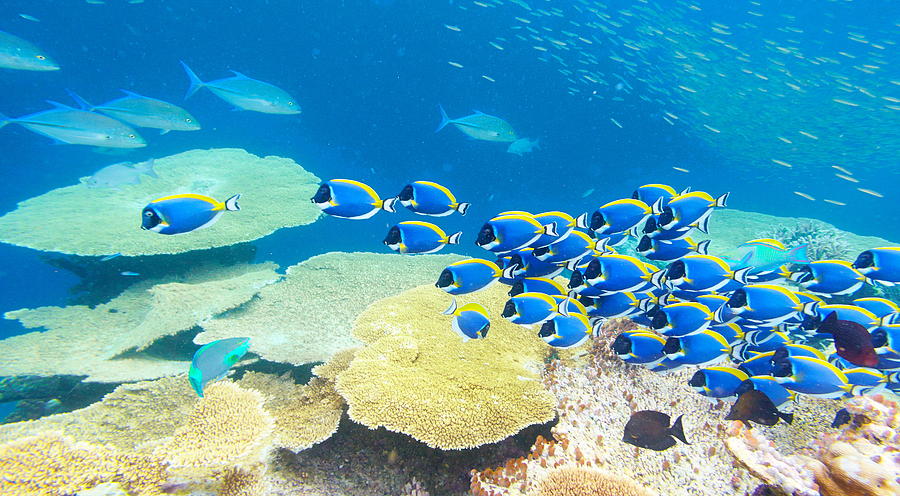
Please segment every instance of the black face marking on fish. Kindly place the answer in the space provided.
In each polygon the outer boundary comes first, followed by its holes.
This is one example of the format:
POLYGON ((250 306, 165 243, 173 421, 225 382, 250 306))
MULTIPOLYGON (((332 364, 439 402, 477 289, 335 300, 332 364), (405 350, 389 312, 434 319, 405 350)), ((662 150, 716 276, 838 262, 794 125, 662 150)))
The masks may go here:
POLYGON ((605 217, 604 219, 603 213, 597 210, 592 215, 589 227, 593 232, 599 229, 604 226, 605 222, 605 217))
POLYGON ((633 193, 631 198, 636 200, 639 199, 639 191, 637 190, 636 189, 633 193))
POLYGON ((689 381, 689 385, 693 387, 701 387, 701 388, 706 386, 706 376, 702 370, 697 370, 694 374, 689 381))
POLYGON ((663 212, 659 216, 657 222, 657 226, 666 226, 674 220, 674 212, 670 206, 663 207, 663 212))
POLYGON ((812 316, 808 315, 804 315, 803 321, 801 324, 801 328, 805 330, 815 330, 819 328, 822 322, 821 316, 817 315, 812 316))
POLYGON ((584 282, 584 276, 580 271, 576 270, 573 271, 568 284, 568 288, 577 288, 581 286, 584 282))
POLYGON ((804 265, 798 270, 797 270, 792 277, 795 282, 800 283, 804 283, 812 281, 814 279, 814 275, 810 266, 804 265))
POLYGON ((311 198, 311 202, 319 204, 329 202, 332 198, 330 186, 326 184, 322 184, 318 189, 315 195, 311 198))
POLYGON ((741 308, 747 304, 747 296, 746 291, 742 288, 738 288, 740 289, 735 290, 731 296, 726 303, 729 308, 741 308))
POLYGON ((401 243, 401 234, 399 226, 393 226, 389 231, 386 236, 383 242, 384 244, 389 246, 393 245, 397 245, 401 243))
MULTIPOLYGON (((666 341, 663 350, 663 352, 667 355, 678 353, 682 349, 681 346, 680 339, 676 337, 669 337, 666 341)), ((663 313, 662 311, 658 313, 663 313)))
POLYGON ((544 322, 539 331, 538 335, 543 338, 555 335, 555 324, 553 320, 549 320, 544 322))
POLYGON ((651 327, 656 330, 656 329, 660 329, 668 325, 667 314, 663 311, 657 311, 653 316, 651 322, 651 327))
POLYGON ((872 267, 875 263, 873 251, 867 250, 860 253, 852 265, 852 267, 858 269, 872 267))
POLYGON ((672 280, 676 280, 681 278, 685 276, 686 270, 685 264, 682 260, 678 260, 669 265, 666 271, 666 275, 667 279, 672 280))
MULTIPOLYGON (((747 379, 747 380, 742 381, 736 389, 734 393, 739 396, 745 392, 755 390, 755 385, 751 380, 747 379)), ((741 369, 742 370, 749 375, 748 371, 741 369)), ((740 365, 738 368, 740 369, 740 365)))
POLYGON ((648 234, 653 232, 657 230, 658 226, 658 222, 657 222, 656 218, 651 216, 647 220, 643 228, 643 233, 648 234))
POLYGON ((792 375, 792 366, 789 360, 785 356, 785 358, 773 359, 772 375, 776 377, 788 377, 792 375))
POLYGON ((448 269, 444 269, 441 273, 435 285, 436 287, 441 288, 450 287, 453 283, 453 273, 448 269))
POLYGON ((623 333, 617 336, 611 345, 611 349, 618 355, 625 355, 630 353, 632 348, 632 343, 630 339, 627 334, 623 333))
POLYGON ((145 207, 142 212, 142 221, 141 228, 145 230, 149 230, 155 227, 161 223, 162 219, 156 211, 149 207, 145 207))
POLYGON ((526 267, 521 254, 517 253, 510 256, 509 261, 506 267, 516 267, 519 269, 525 269, 526 267))
POLYGON ((550 249, 548 244, 548 246, 536 248, 532 251, 532 255, 536 257, 539 257, 544 255, 545 254, 549 253, 550 249))
POLYGON ((584 271, 583 278, 589 280, 592 279, 596 279, 602 275, 602 266, 599 260, 595 258, 590 261, 587 267, 584 271))
POLYGON ((492 225, 488 223, 485 223, 480 230, 475 243, 479 246, 483 246, 496 240, 492 225))
POLYGON ((649 237, 645 235, 641 239, 638 244, 636 249, 638 253, 644 254, 650 251, 652 247, 652 241, 649 237))
POLYGON ((525 292, 524 283, 520 280, 518 280, 514 283, 513 283, 508 293, 508 295, 512 297, 521 294, 525 292))
POLYGON ((487 335, 490 328, 490 322, 489 322, 485 324, 485 325, 479 332, 482 338, 486 338, 487 335))
POLYGON ((871 333, 872 344, 874 348, 878 348, 883 347, 887 345, 887 331, 881 328, 879 328, 871 333))
POLYGON ((413 199, 414 190, 412 184, 405 186, 398 196, 398 200, 402 202, 405 201, 409 201, 413 199))
POLYGON ((517 314, 517 311, 514 300, 508 300, 505 305, 503 310, 501 314, 502 317, 507 318, 511 317, 517 314))

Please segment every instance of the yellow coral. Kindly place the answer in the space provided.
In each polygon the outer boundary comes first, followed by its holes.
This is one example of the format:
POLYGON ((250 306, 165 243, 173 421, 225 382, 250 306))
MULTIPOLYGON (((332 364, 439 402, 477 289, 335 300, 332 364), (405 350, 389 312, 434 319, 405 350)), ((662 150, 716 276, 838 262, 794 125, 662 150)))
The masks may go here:
POLYGON ((335 381, 339 373, 347 369, 355 356, 358 348, 350 348, 352 349, 343 350, 336 353, 326 362, 318 365, 312 368, 312 373, 318 377, 331 381, 335 381))
POLYGON ((214 149, 210 150, 194 150, 155 160, 154 167, 158 177, 142 176, 140 184, 122 185, 119 189, 90 188, 83 184, 60 188, 20 203, 16 210, 0 218, 0 241, 41 250, 84 255, 105 255, 119 252, 126 256, 174 253, 230 245, 263 237, 281 228, 309 224, 319 217, 320 211, 306 200, 316 192, 319 179, 289 159, 277 157, 260 158, 240 149, 214 149), (141 209, 150 201, 164 196, 182 193, 204 194, 221 201, 240 192, 242 212, 230 213, 213 226, 184 236, 157 235, 139 228, 141 209))
POLYGON ((249 372, 237 383, 242 387, 259 391, 266 397, 264 408, 275 418, 275 446, 289 449, 296 452, 306 449, 329 438, 337 430, 344 408, 344 402, 334 389, 333 383, 320 378, 314 378, 306 385, 295 384, 289 376, 278 377, 272 375, 249 372))
POLYGON ((579 467, 565 467, 551 471, 540 485, 538 496, 653 496, 650 491, 631 480, 604 471, 579 467))
POLYGON ((145 455, 124 454, 108 448, 81 443, 77 444, 60 434, 51 432, 18 440, 0 447, 0 494, 7 496, 56 496, 72 494, 109 482, 117 483, 131 493, 143 496, 151 496, 162 494, 160 487, 168 478, 166 465, 161 458, 145 455))
POLYGON ((265 464, 257 464, 251 467, 243 468, 235 467, 227 469, 224 473, 222 488, 219 492, 217 496, 260 496, 266 493, 267 485, 264 478, 266 470, 265 464))
POLYGON ((273 419, 263 408, 264 399, 259 392, 243 389, 230 381, 221 381, 211 385, 206 389, 204 398, 197 400, 196 406, 183 425, 176 430, 171 441, 157 448, 154 453, 164 457, 176 467, 191 467, 213 470, 217 467, 258 463, 264 459, 270 447, 273 419))
MULTIPOLYGON (((405 433, 433 447, 444 449, 464 449, 501 440, 532 424, 545 422, 554 418, 555 399, 542 385, 539 374, 549 348, 535 333, 510 323, 494 313, 487 338, 464 342, 452 331, 450 319, 439 313, 448 305, 449 297, 432 286, 422 286, 379 301, 369 306, 359 317, 354 326, 354 336, 368 344, 354 356, 347 370, 338 374, 336 388, 349 404, 349 414, 352 419, 371 428, 384 427, 390 430, 405 433)), ((477 301, 490 309, 501 310, 507 297, 501 288, 495 287, 475 294, 465 300, 477 301)))

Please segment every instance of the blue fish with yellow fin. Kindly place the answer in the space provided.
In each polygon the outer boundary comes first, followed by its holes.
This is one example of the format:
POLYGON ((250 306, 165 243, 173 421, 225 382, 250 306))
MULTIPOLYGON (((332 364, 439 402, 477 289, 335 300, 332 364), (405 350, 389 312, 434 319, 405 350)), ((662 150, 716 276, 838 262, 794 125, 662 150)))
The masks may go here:
POLYGON ((543 234, 529 246, 533 248, 541 248, 566 239, 577 228, 587 228, 587 214, 582 214, 576 218, 564 212, 558 211, 549 211, 533 215, 534 219, 542 225, 555 224, 556 235, 547 234, 543 234))
POLYGON ((712 292, 723 288, 733 280, 742 285, 747 283, 747 274, 750 269, 746 268, 734 270, 721 258, 708 255, 695 254, 686 256, 672 263, 666 268, 654 273, 650 280, 656 286, 661 288, 664 284, 680 290, 712 292))
POLYGON ((633 199, 620 199, 608 203, 595 210, 591 217, 589 226, 591 230, 600 235, 605 235, 628 232, 649 217, 652 212, 651 207, 639 200, 633 199))
POLYGON ((695 242, 689 237, 673 240, 653 239, 646 235, 641 237, 636 249, 636 251, 650 260, 668 262, 674 261, 692 253, 702 254, 704 255, 708 254, 708 247, 711 240, 706 240, 699 242, 695 242))
POLYGON ((371 187, 361 182, 347 179, 333 179, 321 184, 315 195, 311 198, 311 202, 315 204, 325 213, 334 217, 358 220, 370 218, 382 210, 393 213, 395 209, 396 198, 381 199, 371 187))
POLYGON ((714 208, 724 208, 727 204, 728 192, 714 199, 708 193, 699 191, 681 194, 669 200, 667 204, 659 210, 652 213, 658 214, 657 223, 659 229, 667 231, 677 230, 694 227, 703 232, 708 232, 708 219, 714 208))
MULTIPOLYGON (((637 188, 632 194, 632 198, 643 202, 647 205, 651 206, 662 200, 660 207, 665 206, 669 200, 680 194, 675 189, 668 185, 660 184, 647 184, 637 188)), ((690 192, 690 187, 681 192, 682 194, 690 192)))
POLYGON ((543 277, 524 277, 516 280, 512 285, 508 293, 510 297, 529 292, 535 292, 547 294, 552 296, 557 295, 567 295, 567 289, 555 280, 543 277))
POLYGON ((865 297, 853 300, 853 305, 863 308, 871 312, 880 319, 891 314, 900 314, 900 305, 892 301, 885 298, 875 297, 865 297))
POLYGON ((466 294, 481 290, 497 282, 501 274, 501 269, 492 261, 474 258, 451 263, 441 272, 435 286, 452 295, 466 294))
POLYGON ((465 216, 470 204, 465 202, 458 202, 454 194, 447 188, 437 183, 429 181, 415 181, 403 187, 397 198, 401 204, 416 214, 441 217, 450 215, 456 211, 465 216))
POLYGON ((403 221, 392 227, 382 242, 393 250, 403 254, 421 254, 434 253, 442 249, 447 244, 458 244, 461 232, 448 235, 438 226, 430 223, 418 221, 403 221))
MULTIPOLYGON (((576 347, 584 343, 592 335, 592 325, 585 315, 578 313, 574 313, 569 315, 558 314, 543 323, 538 334, 546 343, 555 348, 567 348, 576 347)), ((595 325, 600 326, 599 322, 595 325)))
POLYGON ((477 303, 468 303, 459 307, 454 297, 448 308, 442 312, 445 315, 449 315, 453 316, 451 329, 457 334, 466 342, 472 339, 486 338, 488 332, 490 327, 490 321, 488 312, 483 306, 477 303))
POLYGON ((204 345, 194 353, 188 375, 189 382, 197 394, 201 397, 207 384, 225 377, 232 366, 240 360, 249 349, 250 338, 241 337, 216 340, 204 345))
POLYGON ((611 349, 616 353, 619 358, 628 363, 637 364, 647 367, 653 367, 663 361, 666 357, 663 351, 665 344, 665 339, 655 334, 645 331, 634 330, 622 332, 615 339, 611 345, 611 349))
POLYGON ((142 229, 168 235, 182 234, 209 227, 218 221, 222 214, 227 211, 240 211, 239 203, 240 194, 235 195, 222 202, 208 196, 196 194, 179 194, 164 197, 151 201, 142 211, 142 229))
POLYGON ((709 327, 713 319, 713 314, 702 304, 695 302, 680 302, 661 306, 651 319, 651 327, 658 332, 666 336, 680 337, 701 332, 709 327))
POLYGON ((803 266, 795 271, 788 270, 787 266, 781 266, 780 275, 802 286, 806 291, 818 295, 832 296, 852 294, 862 287, 866 280, 866 276, 857 271, 849 262, 838 260, 818 260, 803 266))
POLYGON ((586 234, 580 231, 574 231, 563 239, 543 247, 535 248, 533 253, 536 258, 542 261, 554 264, 562 264, 574 260, 579 260, 592 253, 597 254, 608 251, 606 246, 608 242, 607 238, 593 239, 586 234))
POLYGON ((479 231, 476 241, 477 245, 489 251, 496 253, 502 253, 517 250, 529 246, 544 234, 557 235, 555 224, 541 225, 531 214, 517 213, 496 216, 485 223, 479 231))
POLYGON ((798 393, 827 398, 837 398, 852 390, 852 386, 849 382, 846 375, 829 362, 815 358, 803 356, 787 356, 774 359, 772 376, 784 387, 798 393))
POLYGON ((713 366, 698 369, 689 381, 689 385, 697 392, 702 395, 712 398, 729 398, 737 395, 737 390, 741 383, 749 378, 747 374, 739 369, 728 367, 713 366))
POLYGON ((541 293, 530 292, 515 295, 507 301, 502 312, 501 316, 506 319, 515 324, 524 325, 530 325, 545 321, 553 316, 559 303, 552 296, 541 293))
POLYGON ((795 316, 802 311, 812 312, 818 306, 818 302, 803 303, 798 296, 788 289, 782 286, 766 284, 748 284, 734 291, 726 302, 716 311, 716 320, 720 322, 733 322, 738 318, 773 326, 781 323, 795 316))
POLYGON ((678 364, 678 368, 687 365, 695 365, 701 367, 712 365, 726 359, 729 355, 731 348, 729 344, 722 336, 715 332, 708 329, 700 332, 679 337, 669 337, 666 341, 663 351, 669 359, 678 364))
POLYGON ((892 286, 896 284, 900 284, 900 247, 882 247, 863 251, 856 259, 853 263, 852 267, 868 278, 867 282, 877 285, 892 286))

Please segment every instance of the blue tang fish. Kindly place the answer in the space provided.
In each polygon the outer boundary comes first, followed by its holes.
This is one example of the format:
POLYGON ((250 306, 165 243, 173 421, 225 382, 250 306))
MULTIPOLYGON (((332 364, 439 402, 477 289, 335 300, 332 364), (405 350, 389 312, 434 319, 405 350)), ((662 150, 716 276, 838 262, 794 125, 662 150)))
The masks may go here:
POLYGON ((545 321, 553 316, 558 305, 558 301, 551 296, 542 293, 530 292, 515 295, 507 301, 502 312, 501 316, 513 323, 521 325, 530 325, 545 321))
POLYGON ((583 297, 581 301, 587 309, 589 317, 597 317, 608 318, 625 317, 639 312, 641 310, 636 306, 639 301, 636 295, 630 292, 618 292, 612 294, 593 297, 583 297))
POLYGON ((301 109, 292 96, 283 90, 271 84, 251 78, 236 71, 231 71, 234 76, 204 83, 185 63, 181 63, 191 83, 184 99, 190 97, 202 88, 207 88, 220 98, 233 105, 238 110, 247 110, 270 114, 300 114, 301 109))
POLYGON ((852 264, 852 267, 868 278, 872 284, 891 286, 900 283, 900 247, 882 247, 863 251, 852 264))
POLYGON ((438 132, 449 124, 453 125, 463 133, 473 139, 485 141, 511 143, 517 141, 519 137, 511 125, 506 121, 498 117, 492 116, 476 110, 470 115, 454 119, 449 118, 442 106, 439 106, 441 117, 441 121, 435 132, 438 132))
POLYGON ((462 338, 464 342, 468 341, 472 339, 486 338, 488 332, 490 327, 490 320, 487 310, 481 305, 477 303, 469 303, 459 307, 454 297, 448 308, 441 313, 453 316, 452 325, 452 330, 462 338))
POLYGON ((693 365, 703 367, 717 363, 727 358, 731 350, 730 344, 720 335, 708 329, 697 333, 678 337, 669 337, 666 341, 663 351, 669 359, 675 362, 680 366, 693 365))
POLYGON ((171 235, 186 233, 211 226, 217 222, 224 211, 240 211, 238 201, 241 195, 237 194, 222 202, 207 196, 196 194, 178 194, 157 199, 150 202, 142 211, 142 219, 141 228, 162 234, 171 235))
POLYGON ((689 381, 689 384, 694 390, 702 395, 712 398, 725 398, 732 397, 737 395, 737 390, 741 383, 750 377, 738 368, 714 366, 698 369, 689 381))
POLYGON ((509 291, 509 296, 515 296, 519 294, 530 292, 535 292, 547 294, 552 296, 557 295, 567 295, 567 290, 561 284, 552 279, 541 277, 527 277, 516 280, 509 291))
POLYGON ((636 248, 636 251, 650 260, 658 261, 671 262, 693 253, 707 255, 710 240, 705 240, 698 243, 688 237, 683 239, 671 240, 652 239, 648 236, 644 234, 641 238, 636 248))
POLYGON ((324 213, 336 217, 350 219, 368 219, 381 210, 393 213, 395 209, 396 198, 380 199, 377 193, 369 186, 359 181, 344 179, 332 179, 320 185, 315 195, 311 198, 311 202, 316 204, 324 213))
POLYGON ((418 254, 435 253, 448 244, 458 244, 462 233, 458 232, 448 236, 440 227, 427 222, 415 221, 403 221, 391 228, 382 242, 393 250, 405 254, 418 254))
POLYGON ((707 329, 713 319, 713 314, 702 304, 695 302, 680 302, 663 306, 656 312, 651 320, 651 327, 658 332, 666 336, 680 337, 701 332, 707 329))
MULTIPOLYGON (((594 288, 599 289, 607 293, 623 291, 635 291, 647 287, 652 274, 656 268, 634 257, 623 255, 605 253, 592 259, 584 270, 583 275, 584 282, 594 288)), ((577 274, 573 271, 573 277, 577 274)))
POLYGON ((862 287, 867 277, 855 269, 849 262, 838 260, 821 260, 812 262, 791 273, 786 266, 781 267, 780 274, 784 277, 795 282, 811 293, 818 295, 832 296, 852 294, 862 287))
POLYGON ((654 367, 666 358, 663 349, 665 345, 665 339, 655 334, 644 331, 627 331, 619 334, 615 339, 611 345, 611 349, 616 353, 619 358, 628 363, 643 365, 647 367, 654 367))
POLYGON ((689 227, 695 227, 703 232, 708 232, 708 219, 714 208, 723 208, 727 205, 728 192, 714 199, 706 192, 691 192, 673 197, 660 211, 652 212, 659 215, 657 222, 659 228, 663 230, 677 230, 689 227))
POLYGON ((450 264, 442 271, 435 285, 437 287, 452 295, 466 294, 479 291, 498 281, 502 271, 495 263, 488 260, 476 259, 467 259, 450 264))
POLYGON ((440 217, 450 215, 454 212, 458 212, 462 215, 466 214, 470 204, 465 202, 459 202, 449 189, 437 183, 429 181, 416 181, 405 186, 397 197, 401 204, 416 214, 440 217))
POLYGON ((643 228, 640 230, 640 234, 646 235, 652 239, 669 240, 673 240, 682 239, 690 235, 695 228, 691 226, 675 229, 664 229, 659 226, 658 215, 651 215, 644 224, 643 228))
POLYGON ((505 261, 503 275, 501 281, 503 283, 510 284, 512 280, 521 277, 546 277, 551 278, 560 274, 565 269, 562 266, 541 260, 535 257, 533 248, 526 247, 512 252, 506 252, 498 257, 498 265, 501 261, 505 261))
MULTIPOLYGON (((662 199, 661 207, 667 205, 668 201, 679 194, 675 189, 668 185, 660 184, 646 184, 636 189, 632 194, 632 198, 643 202, 647 205, 653 205, 662 199)), ((690 192, 690 187, 681 192, 683 194, 690 192)))
POLYGON ((773 360, 773 370, 772 374, 781 385, 788 389, 798 393, 827 398, 837 398, 852 390, 846 375, 829 362, 815 358, 800 356, 793 357, 781 357, 773 360))
POLYGON ((529 246, 543 234, 556 235, 555 224, 542 225, 531 215, 511 214, 497 216, 485 223, 479 231, 476 241, 477 245, 489 251, 496 253, 503 253, 520 249, 529 246))
MULTIPOLYGON (((592 326, 585 314, 575 313, 570 315, 557 314, 553 317, 543 323, 538 334, 543 340, 551 346, 557 348, 567 348, 576 347, 584 343, 590 336, 592 332, 592 326)), ((599 321, 596 325, 600 325, 599 321)))
POLYGON ((740 284, 746 284, 746 279, 749 268, 734 270, 722 259, 714 256, 696 254, 686 256, 672 263, 666 268, 654 273, 650 279, 652 283, 658 287, 663 287, 663 280, 669 286, 682 290, 712 292, 724 287, 732 280, 740 284))
POLYGON ((577 219, 564 212, 558 211, 550 211, 537 214, 532 217, 542 225, 555 224, 556 235, 543 234, 529 246, 536 248, 541 248, 566 239, 577 228, 587 228, 587 214, 581 214, 577 219))
POLYGON ((769 238, 762 238, 744 242, 737 247, 737 255, 740 262, 732 268, 753 267, 753 273, 775 271, 784 264, 808 264, 810 261, 807 254, 809 244, 802 244, 790 249, 786 248, 780 241, 769 238))
POLYGON ((206 385, 225 377, 232 366, 242 358, 249 348, 250 338, 241 337, 216 340, 204 345, 196 351, 193 357, 188 376, 190 384, 198 395, 202 397, 206 385))
POLYGON ((553 264, 564 264, 569 261, 574 260, 579 260, 592 253, 597 254, 607 251, 606 247, 607 239, 593 239, 586 234, 580 231, 573 231, 570 235, 547 246, 535 248, 533 253, 536 258, 542 261, 553 264))
POLYGON ((777 407, 785 406, 786 411, 793 407, 793 403, 797 398, 797 394, 787 389, 776 381, 775 377, 768 375, 759 375, 757 376, 751 376, 738 387, 735 393, 739 395, 750 390, 756 390, 765 394, 773 403, 777 407))
POLYGON ((871 312, 880 319, 891 314, 900 314, 900 305, 888 299, 876 297, 866 297, 853 300, 853 305, 860 307, 871 312))
POLYGON ((732 322, 739 317, 746 320, 773 326, 785 321, 803 311, 814 311, 819 302, 802 303, 799 297, 787 288, 781 286, 765 284, 750 284, 734 291, 725 304, 718 309, 716 315, 716 320, 720 322, 732 322))
POLYGON ((652 212, 650 206, 639 200, 633 199, 620 199, 608 203, 595 210, 591 217, 589 226, 591 230, 600 235, 604 235, 627 232, 649 217, 652 212))

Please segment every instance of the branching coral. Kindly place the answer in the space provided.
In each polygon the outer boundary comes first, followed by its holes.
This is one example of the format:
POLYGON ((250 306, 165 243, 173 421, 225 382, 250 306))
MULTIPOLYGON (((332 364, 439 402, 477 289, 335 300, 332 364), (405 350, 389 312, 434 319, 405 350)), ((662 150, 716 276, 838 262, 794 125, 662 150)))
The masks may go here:
POLYGON ((250 467, 234 467, 226 470, 223 477, 222 487, 217 496, 258 496, 266 494, 266 482, 264 477, 266 472, 266 464, 259 463, 250 467))
POLYGON ((48 331, 31 333, 0 340, 0 352, 5 358, 0 364, 0 375, 85 375, 88 381, 103 382, 121 382, 175 375, 188 369, 187 362, 163 360, 140 354, 124 354, 131 350, 144 348, 159 338, 189 329, 208 318, 248 301, 265 286, 279 279, 273 264, 226 266, 203 266, 178 282, 146 281, 136 284, 108 303, 95 306, 44 307, 6 312, 5 318, 19 320, 28 328, 44 327, 48 331))
MULTIPOLYGON (((390 430, 405 433, 433 447, 444 449, 463 449, 501 440, 532 424, 546 422, 554 417, 555 398, 544 389, 537 373, 549 348, 533 333, 499 318, 493 318, 487 338, 464 342, 451 330, 450 320, 439 312, 448 304, 448 296, 430 286, 424 286, 375 302, 360 315, 354 326, 354 336, 367 344, 357 351, 347 370, 337 375, 337 391, 348 401, 350 418, 371 428, 384 427, 390 430)), ((490 309, 500 309, 507 298, 502 288, 490 288, 465 299, 480 302, 490 309)))
POLYGON ((283 281, 262 290, 257 298, 240 308, 202 324, 204 331, 196 337, 195 342, 201 344, 237 335, 251 337, 251 351, 267 360, 297 365, 328 360, 335 353, 361 344, 351 334, 351 323, 370 303, 379 299, 422 284, 433 283, 442 268, 460 258, 453 255, 427 255, 408 257, 386 254, 334 252, 316 256, 289 268, 283 281))
POLYGON ((103 483, 117 483, 131 493, 149 496, 162 494, 161 487, 168 478, 166 465, 161 458, 147 455, 124 454, 109 448, 73 442, 70 438, 51 432, 36 436, 28 437, 0 446, 0 493, 7 496, 58 496, 72 494, 91 488, 103 483))
POLYGON ((625 478, 603 471, 574 466, 560 468, 550 472, 540 485, 538 496, 652 496, 652 493, 630 479, 625 478))
POLYGON ((790 224, 782 224, 767 232, 760 237, 774 238, 782 242, 786 247, 791 248, 804 244, 808 245, 807 253, 811 260, 820 260, 833 259, 844 260, 851 256, 849 243, 844 238, 841 232, 825 223, 820 221, 809 219, 803 219, 790 224))
POLYGON ((104 255, 118 253, 128 256, 174 253, 230 245, 263 237, 280 228, 313 223, 321 214, 315 206, 304 200, 315 193, 319 179, 289 159, 276 157, 260 158, 239 149, 215 149, 211 150, 194 150, 155 160, 156 178, 144 177, 140 184, 122 185, 120 189, 90 188, 82 184, 57 189, 20 203, 18 209, 0 218, 0 241, 41 250, 81 255, 104 255), (166 236, 140 230, 140 212, 148 202, 161 197, 183 193, 195 193, 210 196, 222 201, 240 192, 242 212, 229 213, 212 227, 182 236, 166 236))

